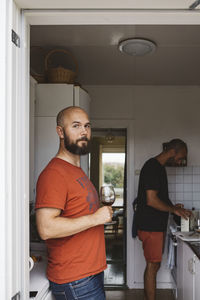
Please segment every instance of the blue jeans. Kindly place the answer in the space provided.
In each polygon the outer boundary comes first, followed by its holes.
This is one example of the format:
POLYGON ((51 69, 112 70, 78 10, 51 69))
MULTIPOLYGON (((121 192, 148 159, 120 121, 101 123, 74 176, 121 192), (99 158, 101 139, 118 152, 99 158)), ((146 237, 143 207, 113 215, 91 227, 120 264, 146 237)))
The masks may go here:
POLYGON ((54 296, 56 300, 105 300, 104 281, 104 272, 101 272, 101 273, 87 277, 68 283, 62 284, 58 284, 50 281, 50 287, 54 296))

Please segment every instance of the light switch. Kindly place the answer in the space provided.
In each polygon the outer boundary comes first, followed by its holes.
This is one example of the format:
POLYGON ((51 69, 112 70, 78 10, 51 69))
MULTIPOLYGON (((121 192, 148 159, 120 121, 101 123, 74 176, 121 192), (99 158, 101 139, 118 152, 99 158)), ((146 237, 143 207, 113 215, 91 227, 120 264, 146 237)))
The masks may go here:
POLYGON ((135 171, 135 175, 140 175, 140 169, 136 169, 135 171))

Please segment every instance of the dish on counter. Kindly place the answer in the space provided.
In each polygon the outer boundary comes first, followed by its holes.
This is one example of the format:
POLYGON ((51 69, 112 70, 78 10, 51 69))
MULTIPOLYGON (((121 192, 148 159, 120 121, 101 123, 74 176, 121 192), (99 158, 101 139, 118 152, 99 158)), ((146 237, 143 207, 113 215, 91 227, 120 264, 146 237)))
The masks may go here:
POLYGON ((175 232, 174 235, 178 238, 179 238, 184 241, 199 241, 200 243, 200 232, 192 231, 193 232, 189 231, 191 232, 175 232))

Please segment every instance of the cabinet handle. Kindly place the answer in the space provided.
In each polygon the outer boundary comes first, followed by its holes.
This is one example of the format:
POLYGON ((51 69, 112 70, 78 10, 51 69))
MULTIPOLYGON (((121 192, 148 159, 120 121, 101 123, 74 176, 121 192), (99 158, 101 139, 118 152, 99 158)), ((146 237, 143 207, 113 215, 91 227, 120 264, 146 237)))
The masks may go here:
POLYGON ((192 257, 189 261, 188 259, 188 270, 193 276, 195 273, 193 268, 194 264, 194 261, 192 257))

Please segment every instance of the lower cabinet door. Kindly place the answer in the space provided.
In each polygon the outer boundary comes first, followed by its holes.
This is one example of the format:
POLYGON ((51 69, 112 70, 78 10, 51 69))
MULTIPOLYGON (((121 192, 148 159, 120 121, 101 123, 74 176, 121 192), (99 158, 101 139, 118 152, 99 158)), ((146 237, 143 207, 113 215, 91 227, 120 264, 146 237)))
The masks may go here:
POLYGON ((55 298, 50 290, 49 292, 48 290, 48 292, 45 297, 44 295, 44 299, 43 297, 42 300, 55 300, 55 298))
POLYGON ((193 252, 188 245, 184 243, 183 256, 183 300, 195 300, 194 293, 195 272, 195 256, 193 252))
POLYGON ((195 295, 194 299, 197 300, 199 300, 200 298, 200 261, 196 256, 195 261, 195 295))

